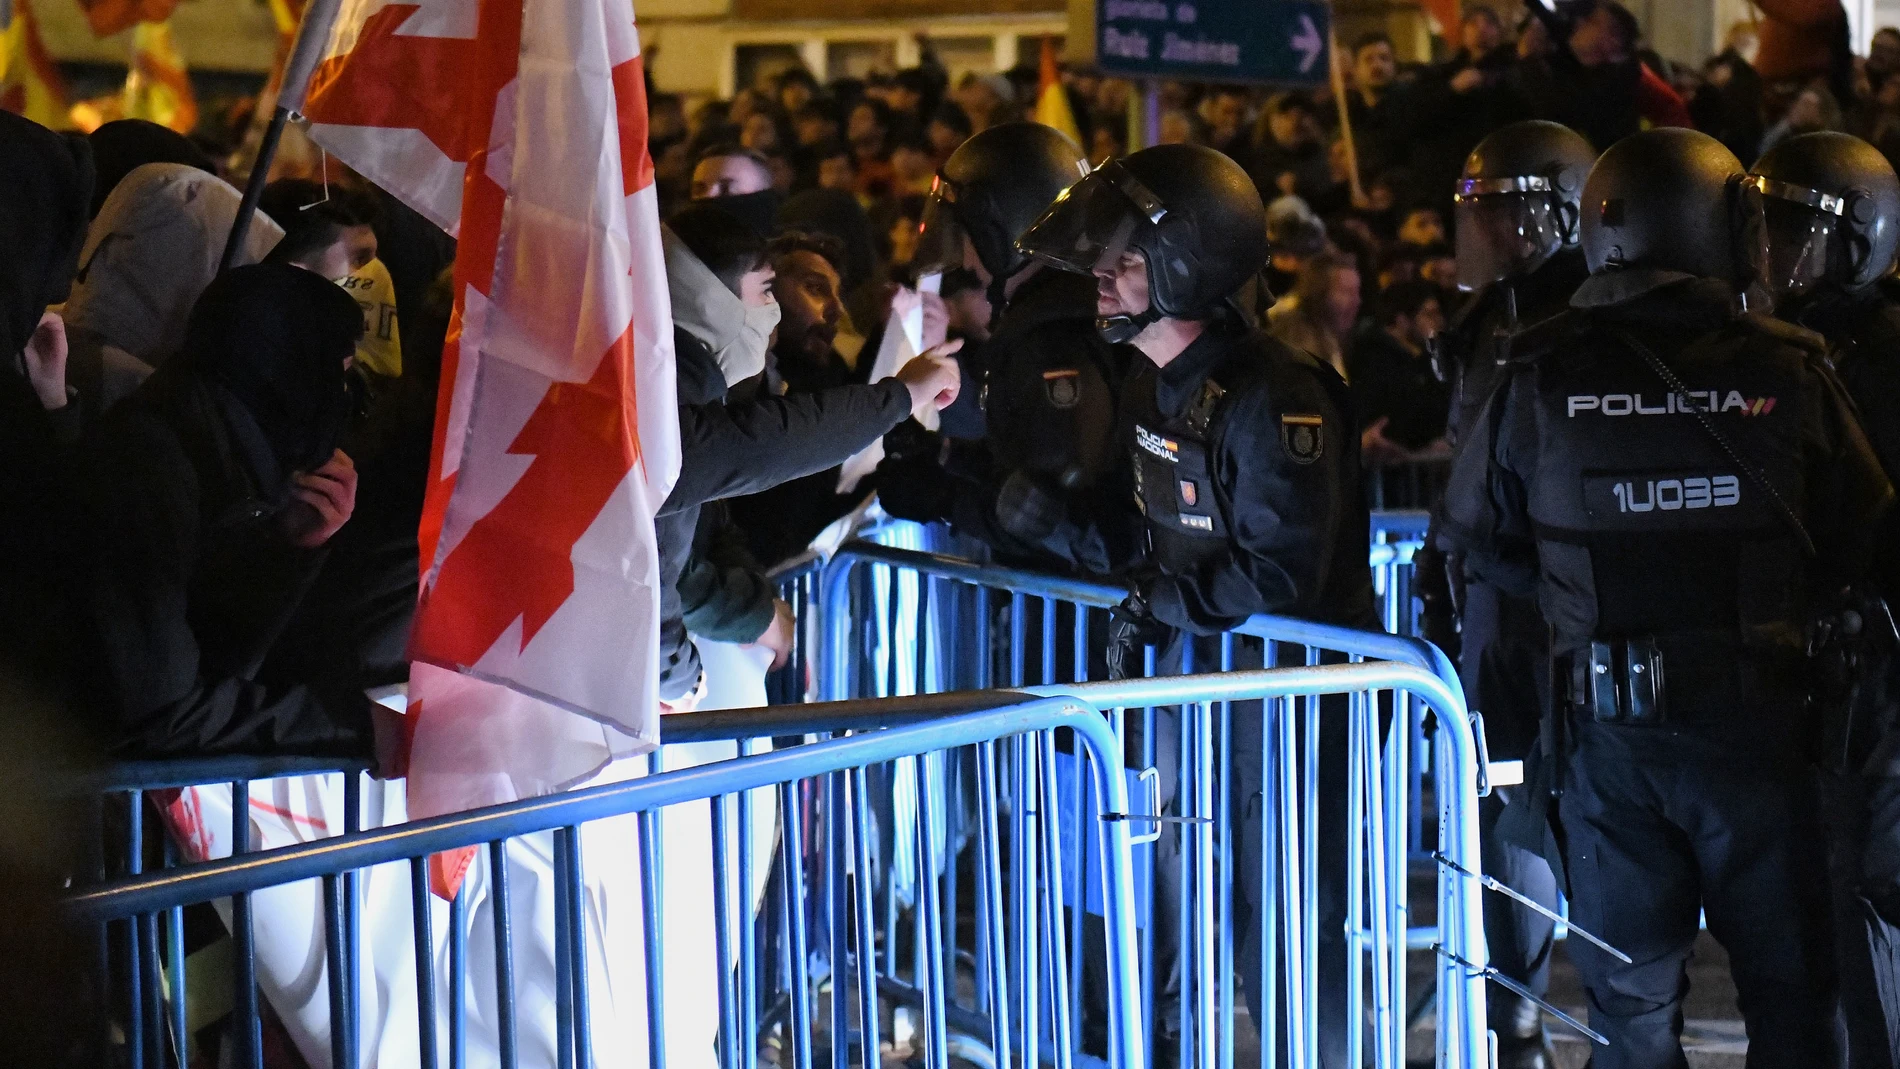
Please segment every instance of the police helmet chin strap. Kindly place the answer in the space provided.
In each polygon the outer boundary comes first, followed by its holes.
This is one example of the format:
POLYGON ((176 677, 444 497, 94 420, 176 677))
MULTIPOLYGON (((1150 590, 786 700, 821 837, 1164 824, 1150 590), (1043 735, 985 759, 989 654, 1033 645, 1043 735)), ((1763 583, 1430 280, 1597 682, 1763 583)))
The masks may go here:
POLYGON ((1150 325, 1163 318, 1161 312, 1151 303, 1148 309, 1138 314, 1097 317, 1095 324, 1098 335, 1111 344, 1129 344, 1150 325))

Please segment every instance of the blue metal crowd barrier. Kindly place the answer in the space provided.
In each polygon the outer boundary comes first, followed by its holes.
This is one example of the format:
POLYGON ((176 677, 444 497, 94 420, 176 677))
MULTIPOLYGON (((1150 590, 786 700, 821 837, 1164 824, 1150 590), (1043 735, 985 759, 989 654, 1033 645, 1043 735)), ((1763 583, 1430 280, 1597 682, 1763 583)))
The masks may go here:
MULTIPOLYGON (((251 782, 299 776, 336 774, 356 788, 369 767, 365 761, 332 757, 229 755, 203 758, 130 760, 59 772, 38 785, 48 795, 86 800, 93 807, 92 880, 141 876, 150 853, 156 853, 167 871, 179 863, 179 846, 170 835, 147 835, 148 800, 156 793, 210 785, 228 785, 234 799, 248 797, 251 782)), ((156 914, 98 930, 91 969, 98 1005, 107 1015, 100 1025, 108 1037, 117 1024, 132 1066, 163 1066, 168 1049, 174 1065, 186 1064, 186 939, 182 906, 163 911, 163 929, 156 914), (115 953, 123 983, 116 997, 109 989, 115 953)), ((232 1002, 240 1017, 256 1020, 255 943, 249 919, 249 895, 232 895, 235 975, 232 1002)), ((248 808, 233 806, 233 854, 250 850, 248 808)), ((360 792, 346 789, 345 833, 361 829, 360 792)), ((256 1026, 234 1034, 241 1058, 261 1048, 256 1026)), ((351 907, 345 921, 353 926, 358 918, 351 907)))
MULTIPOLYGON (((755 788, 776 788, 785 802, 779 866, 789 935, 782 947, 752 947, 734 976, 720 978, 719 1066, 730 1069, 758 1064, 741 992, 757 990, 763 955, 783 949, 790 997, 791 1069, 812 1069, 812 1001, 805 921, 803 824, 794 803, 800 784, 818 778, 835 787, 824 815, 829 932, 836 955, 832 959, 832 1064, 845 1065, 855 1007, 859 1050, 877 1053, 880 986, 871 970, 878 936, 863 876, 871 870, 867 769, 909 761, 925 784, 925 806, 941 795, 928 754, 965 749, 992 756, 998 743, 1022 738, 1047 745, 1062 728, 1090 758, 1094 787, 1110 814, 1129 813, 1118 742, 1099 711, 1073 699, 994 694, 962 696, 961 709, 937 708, 906 726, 877 730, 905 718, 904 701, 753 711, 748 719, 720 713, 679 718, 687 736, 735 738, 856 730, 853 735, 619 783, 159 872, 129 875, 71 896, 70 906, 82 920, 150 926, 157 916, 186 906, 313 879, 323 881, 325 975, 310 995, 328 1000, 332 1067, 361 1065, 359 1003, 347 993, 359 981, 358 934, 345 921, 345 880, 378 864, 408 864, 412 889, 420 1066, 435 1069, 445 1028, 452 1064, 460 1065, 467 1040, 469 951, 459 913, 452 913, 447 1005, 438 998, 426 866, 430 854, 484 847, 493 870, 495 1010, 499 1028, 497 1063, 508 1069, 521 1063, 513 954, 525 926, 510 911, 505 847, 510 840, 552 831, 558 876, 552 919, 558 977, 555 1022, 560 1067, 625 1064, 624 1050, 598 1063, 592 1056, 582 882, 581 828, 595 821, 711 798, 713 840, 719 845, 729 835, 730 804, 742 801, 755 788), (848 960, 855 958, 856 1000, 846 1000, 848 960)), ((1104 863, 1112 1063, 1120 1069, 1142 1069, 1128 821, 1104 820, 1097 830, 1096 848, 1104 863)), ((933 937, 920 941, 909 988, 922 996, 924 1065, 946 1069, 957 964, 933 937)), ((1010 1010, 1006 962, 1061 960, 1055 928, 1042 940, 1008 944, 994 923, 986 925, 987 1017, 1006 1066, 1010 1010)), ((667 1018, 657 980, 668 933, 651 879, 641 881, 648 1004, 646 1065, 663 1066, 667 1018)), ((723 845, 714 846, 714 936, 721 962, 733 958, 734 931, 750 923, 749 891, 735 884, 723 845)), ((1061 868, 1054 827, 1019 823, 1011 847, 1034 851, 1061 868)), ((925 895, 919 904, 922 933, 954 928, 955 910, 925 895)), ((1000 880, 992 879, 986 917, 1037 911, 1034 903, 1002 900, 1000 880)), ((978 837, 990 857, 1002 856, 995 806, 978 837)), ((642 820, 639 845, 651 874, 650 824, 642 820)), ((255 1005, 239 1009, 241 1025, 257 1028, 255 1005)), ((915 843, 930 864, 937 848, 926 835, 915 843)), ((1045 916, 1061 917, 1060 900, 1039 908, 1045 916)), ((1052 881, 1029 895, 1058 893, 1061 884, 1052 881)), ((262 1065, 256 1046, 242 1064, 262 1065)), ((688 940, 702 946, 707 932, 689 932, 688 940)))
MULTIPOLYGON (((1093 658, 1102 645, 1105 612, 1125 596, 1117 587, 855 542, 840 549, 825 571, 818 611, 824 638, 819 660, 820 694, 828 700, 999 685, 1023 687, 1039 675, 1039 692, 1082 694, 1104 667, 1093 658)), ((1377 915, 1353 924, 1346 978, 1349 1021, 1365 1000, 1360 976, 1369 956, 1375 974, 1373 1052, 1378 1066, 1403 1065, 1409 908, 1406 859, 1416 854, 1411 814, 1422 812, 1422 732, 1432 711, 1437 744, 1430 748, 1440 844, 1476 855, 1477 808, 1484 763, 1481 725, 1468 717, 1456 669, 1439 649, 1416 638, 1259 616, 1217 641, 1221 670, 1236 666, 1237 640, 1258 639, 1260 663, 1379 659, 1410 665, 1430 675, 1446 700, 1431 704, 1402 691, 1391 699, 1392 730, 1380 732, 1378 705, 1363 695, 1352 705, 1344 796, 1322 801, 1347 806, 1349 826, 1369 829, 1365 841, 1347 847, 1349 913, 1377 915)), ((1231 916, 1233 845, 1225 779, 1235 697, 1217 697, 1219 732, 1214 711, 1181 717, 1178 778, 1186 806, 1201 806, 1180 860, 1198 911, 1169 918, 1193 958, 1194 1024, 1181 1030, 1180 1065, 1232 1065, 1233 932, 1212 919, 1231 916)), ((1318 701, 1266 710, 1262 782, 1281 788, 1272 825, 1300 880, 1283 888, 1288 945, 1299 944, 1308 968, 1287 973, 1283 999, 1303 1011, 1303 1023, 1288 1027, 1286 1063, 1277 1062, 1276 1013, 1261 1021, 1263 1064, 1315 1065, 1318 1040, 1313 980, 1318 908, 1316 897, 1319 752, 1318 701)), ((1481 986, 1448 954, 1437 969, 1439 1034, 1449 1052, 1484 1039, 1481 986)), ((1450 945, 1466 963, 1483 964, 1476 895, 1451 870, 1438 871, 1438 932, 1417 933, 1450 945)), ((1173 700, 1150 696, 1140 702, 1139 768, 1155 769, 1157 707, 1173 700)), ((1388 546, 1422 527, 1423 517, 1387 527, 1388 546)), ((1356 1065, 1363 1036, 1353 1028, 1346 1056, 1356 1065)), ((1194 645, 1187 644, 1179 671, 1193 670, 1194 645)), ((1145 928, 1143 953, 1152 954, 1155 925, 1145 928)))
MULTIPOLYGON (((73 904, 84 918, 141 925, 182 905, 322 878, 327 965, 312 997, 329 1001, 332 1066, 362 1065, 358 1034, 359 935, 346 921, 344 880, 380 863, 408 862, 416 927, 418 1015, 446 1032, 453 1065, 466 1047, 469 982, 448 985, 446 1000, 437 997, 424 869, 427 854, 482 845, 502 878, 494 881, 496 947, 512 948, 505 840, 553 830, 561 884, 554 906, 561 996, 555 1009, 563 1066, 590 1065, 585 954, 574 953, 586 921, 578 908, 580 825, 603 818, 713 797, 715 941, 722 960, 736 956, 742 967, 719 983, 721 1069, 756 1069, 755 1034, 775 1028, 786 1036, 792 1069, 813 1069, 818 981, 831 983, 832 1065, 849 1065, 849 1036, 874 1051, 883 1008, 903 1004, 922 1010, 925 1065, 942 1069, 960 1031, 981 1040, 958 1055, 985 1064, 1077 1064, 1082 946, 1064 926, 1065 904, 1087 901, 1071 879, 1092 865, 1062 854, 1079 846, 1103 873, 1110 1065, 1142 1069, 1152 1029, 1137 983, 1129 824, 1141 821, 1121 777, 1123 708, 1267 699, 1287 728, 1306 695, 1391 693, 1415 696, 1458 725, 1459 697, 1433 675, 1411 665, 1367 664, 1138 680, 684 715, 663 723, 666 743, 869 732, 608 786, 124 879, 78 894, 73 904), (919 882, 908 984, 898 975, 896 942, 873 916, 871 773, 907 762, 919 783, 920 830, 900 845, 926 874, 944 871, 943 846, 928 831, 951 796, 940 766, 925 754, 962 755, 978 779, 974 960, 958 952, 956 880, 919 882), (784 937, 767 945, 748 938, 747 874, 725 863, 735 801, 741 841, 748 835, 748 792, 769 785, 779 793, 779 915, 784 937), (1072 731, 1091 761, 1101 816, 1095 834, 1065 839, 1059 821, 1038 816, 1063 809, 1057 728, 1072 731), (779 1017, 756 1000, 774 959, 784 980, 779 1017), (960 962, 974 982, 975 1004, 959 996, 960 962)), ((1442 1065, 1483 1066, 1482 976, 1460 964, 1452 972, 1460 1028, 1441 1031, 1442 1065)), ((1483 962, 1474 887, 1460 887, 1446 922, 1447 961, 1483 962)), ((512 952, 493 955, 501 1066, 515 1066, 512 952)), ((650 881, 641 890, 647 974, 656 975, 669 931, 650 881)), ((650 1065, 662 1065, 667 1016, 654 985, 648 985, 650 1065)), ((451 913, 448 971, 463 979, 471 955, 459 907, 451 913)), ((1474 784, 1475 747, 1453 730, 1447 753, 1458 781, 1474 784)), ((1459 817, 1446 852, 1476 868, 1474 825, 1459 817)), ((1288 946, 1313 946, 1312 926, 1291 910, 1286 920, 1288 946)), ((419 1065, 437 1066, 438 1028, 421 1027, 419 1065)), ((1371 701, 1357 703, 1359 731, 1371 731, 1371 701)), ((641 854, 653 859, 651 824, 641 823, 641 854)), ((239 1022, 255 1030, 257 1013, 241 1006, 239 1022)), ((1210 1048, 1197 1048, 1196 1066, 1213 1065, 1210 1048)), ((1372 925, 1361 938, 1390 945, 1372 925)), ((687 947, 702 946, 707 933, 690 932, 687 947)), ((1216 986, 1232 1006, 1231 980, 1216 986)), ((1207 894, 1195 908, 1210 918, 1207 894)))

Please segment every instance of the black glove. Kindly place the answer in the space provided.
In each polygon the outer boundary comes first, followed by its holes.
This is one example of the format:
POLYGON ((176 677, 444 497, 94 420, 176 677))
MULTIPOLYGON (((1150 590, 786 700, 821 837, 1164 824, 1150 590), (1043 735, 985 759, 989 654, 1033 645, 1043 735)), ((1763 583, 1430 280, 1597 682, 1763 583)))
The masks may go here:
POLYGON ((1110 679, 1117 680, 1139 676, 1142 669, 1141 653, 1147 647, 1160 645, 1166 642, 1171 633, 1168 627, 1153 616, 1148 602, 1138 586, 1122 603, 1111 611, 1106 657, 1110 679))
POLYGON ((940 465, 943 449, 943 435, 926 429, 913 418, 907 418, 884 436, 883 442, 886 459, 899 464, 916 461, 927 461, 933 465, 940 465))
POLYGON ((1443 551, 1428 543, 1416 551, 1414 558, 1414 593, 1420 603, 1420 636, 1438 646, 1455 663, 1460 658, 1461 640, 1457 608, 1450 572, 1452 561, 1443 551))
POLYGON ((1010 474, 999 489, 994 507, 996 520, 1003 530, 1015 537, 1031 544, 1039 544, 1057 530, 1067 519, 1067 506, 1062 497, 1046 489, 1036 477, 1021 470, 1010 474))
POLYGON ((907 419, 884 437, 885 455, 875 472, 874 483, 881 506, 891 517, 923 523, 947 519, 954 502, 954 490, 951 479, 940 465, 943 441, 940 435, 926 430, 914 420, 907 419))

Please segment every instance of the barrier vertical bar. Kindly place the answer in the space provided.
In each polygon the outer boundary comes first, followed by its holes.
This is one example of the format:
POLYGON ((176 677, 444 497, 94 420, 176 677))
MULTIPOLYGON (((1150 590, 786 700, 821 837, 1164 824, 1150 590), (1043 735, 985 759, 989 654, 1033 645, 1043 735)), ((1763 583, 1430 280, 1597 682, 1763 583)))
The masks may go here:
MULTIPOLYGON (((1233 819, 1234 774, 1236 769, 1233 739, 1233 702, 1220 702, 1219 706, 1214 766, 1220 771, 1221 785, 1215 801, 1219 833, 1218 880, 1218 935, 1219 955, 1216 965, 1219 993, 1218 1024, 1218 1069, 1234 1069, 1235 980, 1234 941, 1242 936, 1236 923, 1234 908, 1236 873, 1234 844, 1240 833, 1233 819)), ((1229 632, 1220 638, 1220 670, 1224 673, 1233 671, 1235 637, 1229 632)))
POLYGON ((510 882, 505 840, 495 840, 488 845, 490 867, 491 907, 494 931, 498 1050, 501 1069, 517 1069, 515 993, 514 986, 510 882))
POLYGON ((977 771, 979 804, 979 865, 980 895, 988 922, 983 929, 987 934, 989 977, 988 983, 992 1046, 998 1068, 1010 1066, 1011 1044, 1007 944, 1002 888, 1002 874, 999 814, 997 749, 994 742, 978 743, 977 771))
MULTIPOLYGON (((846 895, 847 852, 846 848, 845 773, 835 772, 825 776, 822 787, 822 807, 826 830, 821 860, 825 875, 832 996, 830 1000, 831 1062, 833 1069, 849 1069, 849 1000, 846 996, 848 967, 847 924, 849 905, 846 895)), ((865 1065, 874 1060, 872 1053, 866 1048, 865 1065)))
POLYGON ((922 872, 918 882, 918 911, 924 921, 921 944, 925 956, 922 984, 925 993, 926 1063, 934 1069, 948 1069, 949 1059, 946 1013, 946 972, 941 941, 935 937, 942 921, 934 874, 941 866, 941 855, 932 826, 942 787, 929 753, 914 757, 919 785, 918 830, 922 872))
POLYGON ((467 1058, 467 912, 468 892, 465 879, 449 903, 449 967, 451 978, 449 993, 449 1048, 451 1069, 465 1069, 467 1058))
MULTIPOLYGON (((570 900, 567 889, 569 870, 563 855, 567 847, 564 834, 557 830, 553 835, 554 901, 553 906, 554 934, 557 1069, 575 1069, 575 1019, 572 942, 568 937, 570 900)), ((579 1069, 590 1069, 583 1064, 579 1069)))
MULTIPOLYGON (((426 856, 411 859, 409 866, 411 894, 413 944, 416 964, 418 1054, 420 1069, 438 1069, 436 994, 432 916, 426 856)), ((459 978, 451 965, 451 975, 459 978)))
MULTIPOLYGON (((1071 1069, 1076 1034, 1071 1013, 1069 964, 1064 932, 1063 855, 1061 847, 1059 794, 1055 759, 1056 751, 1054 731, 1044 731, 1035 736, 1040 745, 1041 797, 1038 810, 1046 815, 1041 824, 1041 839, 1044 844, 1044 866, 1048 874, 1044 882, 1045 924, 1048 931, 1046 958, 1050 975, 1049 990, 1052 1053, 1056 1069, 1071 1069)), ((1076 943, 1081 939, 1078 925, 1076 943)))
POLYGON ((348 1015, 346 970, 348 966, 345 946, 347 935, 343 911, 343 890, 338 876, 326 875, 322 880, 327 977, 329 1001, 329 1027, 332 1064, 339 1067, 350 1065, 349 1037, 344 1018, 348 1015))
POLYGON ((1198 945, 1195 998, 1197 1022, 1196 1049, 1197 1063, 1204 1069, 1216 1069, 1218 1051, 1215 1038, 1222 1026, 1216 1012, 1218 984, 1213 972, 1218 962, 1216 925, 1215 808, 1214 797, 1217 786, 1224 795, 1229 783, 1225 768, 1214 765, 1213 714, 1212 703, 1204 702, 1195 704, 1196 763, 1202 774, 1196 789, 1195 815, 1202 821, 1194 826, 1195 932, 1198 945))
MULTIPOLYGON (((262 1069, 261 1028, 256 985, 255 945, 250 897, 247 892, 231 896, 233 938, 236 944, 235 993, 234 1013, 239 1033, 239 1062, 254 1069, 262 1069)), ((231 788, 232 823, 232 857, 249 852, 249 780, 234 781, 231 788)))
MULTIPOLYGON (((356 1069, 361 1063, 360 1046, 361 1002, 360 967, 361 958, 360 927, 360 877, 356 871, 343 873, 343 900, 344 944, 346 985, 345 992, 346 1005, 345 1026, 349 1039, 349 1069, 356 1069)), ((361 783, 357 773, 342 773, 344 821, 345 834, 350 834, 362 830, 362 812, 361 783)))
POLYGON ((1268 1069, 1279 1064, 1279 971, 1274 967, 1279 957, 1279 911, 1274 908, 1270 898, 1276 897, 1279 863, 1277 852, 1279 831, 1278 805, 1274 804, 1279 795, 1277 755, 1281 726, 1287 714, 1283 698, 1262 702, 1261 763, 1261 818, 1259 830, 1260 879, 1259 884, 1261 900, 1256 906, 1261 926, 1258 999, 1262 1014, 1253 1022, 1259 1037, 1261 1069, 1268 1069))
POLYGON ((1300 726, 1293 697, 1285 698, 1286 714, 1281 717, 1281 737, 1277 752, 1276 780, 1280 789, 1279 813, 1280 891, 1285 949, 1282 955, 1285 976, 1288 1065, 1308 1066, 1306 999, 1306 957, 1300 893, 1302 882, 1301 822, 1297 819, 1299 791, 1298 739, 1300 726))
POLYGON ((1347 956, 1346 983, 1346 1017, 1347 1065, 1362 1065, 1364 1060, 1363 1007, 1364 1002, 1362 917, 1365 904, 1362 883, 1365 873, 1364 853, 1360 849, 1366 817, 1363 768, 1359 755, 1363 739, 1358 697, 1350 698, 1347 729, 1347 755, 1346 834, 1342 839, 1346 855, 1346 918, 1343 942, 1347 956))
MULTIPOLYGON (((851 772, 851 789, 854 819, 852 839, 855 850, 855 881, 854 892, 858 941, 856 961, 863 1063, 867 1068, 876 1061, 880 1047, 875 952, 875 932, 872 901, 870 830, 872 826, 867 794, 867 772, 860 765, 851 772)), ((834 980, 834 999, 841 998, 842 983, 834 980)))
MULTIPOLYGON (((1303 904, 1303 947, 1306 957, 1306 975, 1315 993, 1323 975, 1319 967, 1321 936, 1319 928, 1320 901, 1319 880, 1320 849, 1318 823, 1320 744, 1326 712, 1322 701, 1316 694, 1302 697, 1306 710, 1305 719, 1303 789, 1301 815, 1304 825, 1302 845, 1304 849, 1302 888, 1303 904)), ((1319 997, 1309 996, 1306 1000, 1305 1034, 1308 1060, 1316 1061, 1320 1042, 1319 997)), ((1317 650, 1309 646, 1306 651, 1309 665, 1317 663, 1317 650)))
MULTIPOLYGON (((739 926, 739 1026, 735 1041, 740 1054, 737 1069, 757 1069, 757 1050, 758 1036, 757 1013, 759 996, 757 966, 757 933, 753 915, 755 877, 752 845, 755 822, 751 792, 743 791, 738 793, 739 835, 739 882, 743 904, 739 926)), ((739 739, 737 746, 740 759, 750 756, 753 750, 753 740, 739 739)))
MULTIPOLYGON (((133 917, 125 922, 127 957, 126 1049, 131 1069, 143 1069, 147 1056, 145 971, 143 965, 144 944, 141 918, 133 917)), ((128 875, 140 875, 143 870, 142 843, 142 796, 140 790, 127 791, 127 854, 126 871, 128 875)))
MULTIPOLYGON (((184 912, 182 908, 167 910, 167 970, 169 986, 169 1021, 174 1053, 174 1064, 181 1069, 187 1065, 188 1040, 187 1005, 187 987, 184 944, 184 912)), ((162 836, 164 857, 167 867, 174 867, 177 863, 177 851, 171 836, 162 836)))
MULTIPOLYGON (((566 840, 566 848, 562 861, 567 873, 565 882, 567 925, 566 937, 570 943, 570 970, 573 986, 572 1006, 574 1017, 575 1059, 578 1069, 591 1069, 594 1063, 591 1036, 591 1020, 587 954, 588 947, 586 917, 583 894, 584 882, 581 830, 579 826, 570 826, 555 833, 566 840)), ((648 1064, 655 1069, 663 1069, 665 1064, 664 1021, 650 1017, 648 1064)), ((649 1013, 653 1012, 653 990, 664 986, 663 972, 652 969, 657 962, 649 956, 649 1013)), ((645 903, 650 916, 655 906, 649 901, 645 903)), ((643 848, 648 839, 642 835, 643 848)))
POLYGON ((810 992, 806 977, 809 961, 802 859, 804 855, 802 825, 803 816, 798 796, 798 782, 781 784, 781 806, 784 813, 785 843, 784 858, 791 959, 791 974, 788 978, 791 998, 793 1069, 812 1069, 810 992))
MULTIPOLYGON (((645 967, 650 978, 661 978, 662 982, 649 982, 646 987, 649 1040, 649 1069, 665 1069, 667 1058, 664 1040, 665 1008, 665 956, 664 885, 662 881, 663 847, 660 814, 652 810, 642 810, 637 818, 640 853, 645 967)), ((577 1012, 584 1012, 582 1001, 586 995, 584 917, 577 912, 574 919, 576 947, 577 1012)), ((572 830, 574 885, 571 891, 578 911, 580 902, 581 844, 579 828, 572 830)), ((648 755, 648 775, 663 772, 662 750, 656 749, 648 755)), ((591 1062, 583 1061, 580 1069, 590 1069, 591 1062)), ((583 1029, 591 1024, 583 1018, 583 1029)))
MULTIPOLYGON (((713 854, 712 859, 714 930, 719 1011, 719 1064, 722 1069, 740 1069, 738 1050, 740 1031, 734 971, 736 967, 735 949, 733 945, 733 897, 730 885, 730 837, 727 819, 728 795, 708 799, 713 854)), ((749 899, 749 892, 741 897, 749 899)))

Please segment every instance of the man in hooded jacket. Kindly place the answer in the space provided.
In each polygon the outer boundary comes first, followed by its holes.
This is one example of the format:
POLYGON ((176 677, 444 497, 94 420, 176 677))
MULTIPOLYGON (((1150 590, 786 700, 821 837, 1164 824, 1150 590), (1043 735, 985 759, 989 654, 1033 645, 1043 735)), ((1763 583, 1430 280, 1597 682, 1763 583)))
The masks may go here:
POLYGON ((356 478, 351 460, 336 447, 348 416, 347 365, 364 324, 355 302, 336 285, 288 264, 235 268, 212 283, 192 309, 180 354, 102 421, 86 473, 97 558, 86 601, 98 646, 98 698, 116 726, 118 751, 147 757, 279 753, 374 757, 385 770, 399 764, 394 728, 351 680, 322 677, 288 678, 271 665, 327 555, 327 545, 354 508, 356 478))

